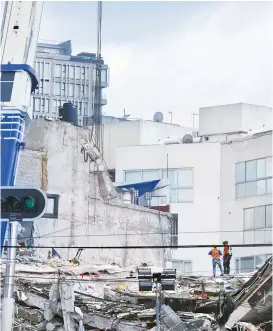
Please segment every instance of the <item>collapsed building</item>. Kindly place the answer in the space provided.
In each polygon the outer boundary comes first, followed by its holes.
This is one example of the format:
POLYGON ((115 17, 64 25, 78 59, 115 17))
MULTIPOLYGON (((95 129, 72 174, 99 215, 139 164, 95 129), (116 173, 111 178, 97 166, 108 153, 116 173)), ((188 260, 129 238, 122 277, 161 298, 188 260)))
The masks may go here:
MULTIPOLYGON (((84 263, 74 266, 68 261, 57 256, 46 260, 38 254, 26 249, 20 249, 17 253, 16 261, 15 292, 16 305, 15 314, 15 331, 36 331, 40 330, 63 331, 81 331, 85 330, 108 331, 142 331, 155 330, 155 321, 156 317, 155 304, 156 294, 154 290, 147 292, 138 291, 137 266, 130 266, 130 268, 121 268, 116 265, 98 265, 84 263)), ((185 276, 178 277, 174 291, 161 291, 159 297, 161 306, 160 311, 160 331, 176 331, 197 330, 210 331, 215 330, 272 331, 272 256, 260 269, 249 274, 243 274, 221 278, 185 276)), ((5 268, 5 264, 1 271, 2 282, 5 268)))
MULTIPOLYGON (((50 121, 42 119, 32 121, 26 133, 26 148, 22 151, 17 178, 17 185, 38 187, 50 194, 59 195, 59 206, 58 219, 44 218, 34 224, 33 242, 39 246, 59 247, 58 252, 65 260, 74 257, 77 250, 72 247, 86 246, 120 246, 118 247, 149 245, 159 246, 170 245, 170 235, 171 215, 135 205, 124 204, 120 199, 108 175, 106 166, 97 150, 92 142, 90 130, 60 121, 50 121)), ((94 263, 115 263, 121 266, 143 263, 151 262, 162 267, 170 256, 170 250, 164 249, 145 250, 111 249, 87 249, 82 252, 82 259, 94 263)), ((47 257, 47 250, 41 248, 37 251, 47 257)))

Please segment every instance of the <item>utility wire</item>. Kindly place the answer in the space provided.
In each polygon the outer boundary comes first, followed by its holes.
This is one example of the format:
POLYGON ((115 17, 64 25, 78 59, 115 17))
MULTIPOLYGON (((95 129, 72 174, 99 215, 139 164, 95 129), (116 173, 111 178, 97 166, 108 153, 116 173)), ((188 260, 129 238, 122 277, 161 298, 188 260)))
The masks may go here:
MULTIPOLYGON (((224 231, 219 230, 217 231, 185 231, 177 232, 177 234, 173 235, 169 232, 153 232, 133 233, 121 233, 93 234, 75 235, 72 237, 103 237, 112 236, 110 237, 117 236, 134 236, 155 235, 168 235, 175 236, 179 234, 200 234, 221 233, 236 233, 249 232, 245 230, 222 230, 224 231)), ((53 238, 66 238, 71 236, 69 235, 59 235, 55 236, 41 235, 42 236, 24 237, 25 240, 30 239, 53 238)), ((259 231, 272 232, 272 228, 268 229, 262 229, 252 230, 255 231, 259 231)))
MULTIPOLYGON (((132 246, 134 245, 122 246, 72 246, 74 247, 68 246, 55 246, 53 247, 52 245, 48 246, 30 246, 27 248, 40 248, 53 249, 51 248, 58 249, 62 249, 64 248, 69 249, 73 248, 74 249, 168 249, 166 248, 172 249, 176 249, 180 248, 184 249, 189 248, 210 248, 213 246, 210 244, 208 245, 160 245, 154 246, 146 245, 132 246)), ((272 247, 273 245, 271 244, 236 244, 231 246, 234 248, 235 247, 272 247)), ((1 244, 1 248, 18 248, 18 246, 2 245, 1 244)), ((217 245, 217 247, 226 247, 223 245, 217 245)))

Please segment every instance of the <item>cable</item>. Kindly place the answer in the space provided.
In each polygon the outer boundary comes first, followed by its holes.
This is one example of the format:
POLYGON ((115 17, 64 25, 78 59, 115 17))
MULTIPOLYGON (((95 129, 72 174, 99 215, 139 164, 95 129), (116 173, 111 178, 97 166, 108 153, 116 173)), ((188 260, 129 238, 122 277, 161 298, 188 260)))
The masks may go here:
MULTIPOLYGON (((68 246, 35 246, 30 246, 27 248, 36 248, 53 249, 51 248, 58 249, 65 249, 63 248, 69 249, 73 248, 74 249, 167 249, 167 248, 171 249, 175 249, 182 248, 180 249, 193 248, 210 248, 213 246, 210 244, 208 245, 175 245, 177 246, 169 245, 163 245, 151 246, 147 245, 133 246, 72 246, 74 247, 68 246)), ((232 245, 233 249, 235 247, 272 247, 273 245, 271 244, 235 244, 237 245, 232 245)), ((18 246, 2 245, 1 244, 1 248, 18 248, 18 246)), ((224 245, 217 245, 217 247, 224 247, 224 245)))
MULTIPOLYGON (((154 235, 171 235, 170 232, 145 232, 141 233, 119 233, 97 234, 93 234, 75 235, 72 237, 103 237, 112 236, 110 237, 117 236, 133 236, 154 235)), ((199 234, 220 233, 237 233, 246 232, 248 231, 242 230, 233 230, 227 231, 229 230, 222 230, 224 231, 218 230, 220 231, 193 231, 177 232, 177 236, 179 234, 199 234)), ((41 235, 43 236, 24 237, 25 240, 30 239, 51 238, 65 238, 70 237, 69 235, 65 235, 53 236, 41 235)), ((262 229, 252 230, 255 231, 259 231, 272 232, 272 228, 268 229, 262 229)))

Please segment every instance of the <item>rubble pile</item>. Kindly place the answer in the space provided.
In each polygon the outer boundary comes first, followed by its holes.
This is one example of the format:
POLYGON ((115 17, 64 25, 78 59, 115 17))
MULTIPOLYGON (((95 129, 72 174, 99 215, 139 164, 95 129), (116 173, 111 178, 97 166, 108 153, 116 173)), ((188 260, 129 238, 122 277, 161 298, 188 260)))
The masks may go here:
MULTIPOLYGON (((156 316, 155 307, 156 291, 146 292, 138 292, 138 280, 135 273, 137 266, 122 268, 114 264, 110 265, 93 265, 81 262, 76 265, 70 261, 64 260, 59 256, 46 258, 25 249, 17 253, 15 296, 16 303, 14 331, 83 331, 92 330, 139 331, 154 330, 156 316)), ((159 298, 161 305, 161 331, 208 330, 217 330, 224 329, 240 331, 272 331, 272 256, 257 272, 221 278, 194 276, 181 276, 177 279, 175 291, 167 291, 161 292, 159 298), (221 292, 224 299, 220 302, 221 292)), ((3 284, 5 268, 5 257, 2 261, 1 278, 3 284)))

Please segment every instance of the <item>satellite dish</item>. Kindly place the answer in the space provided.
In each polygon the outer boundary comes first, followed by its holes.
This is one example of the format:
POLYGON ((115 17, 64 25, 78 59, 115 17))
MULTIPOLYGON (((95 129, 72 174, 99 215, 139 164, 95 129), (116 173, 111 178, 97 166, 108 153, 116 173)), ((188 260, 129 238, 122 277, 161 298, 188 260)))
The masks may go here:
POLYGON ((158 122, 162 122, 163 120, 163 114, 160 112, 156 112, 153 117, 153 121, 158 122))
POLYGON ((182 143, 184 144, 193 143, 193 139, 192 135, 188 134, 186 134, 182 139, 182 143))

